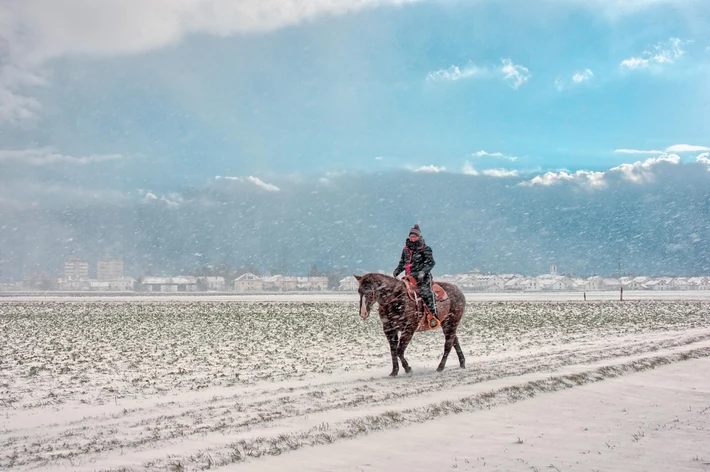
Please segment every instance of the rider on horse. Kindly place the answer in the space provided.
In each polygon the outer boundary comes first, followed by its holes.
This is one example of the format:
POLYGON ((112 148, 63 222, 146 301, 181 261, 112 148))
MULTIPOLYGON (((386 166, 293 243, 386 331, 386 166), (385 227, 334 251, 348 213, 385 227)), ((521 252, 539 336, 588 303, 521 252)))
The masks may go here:
MULTIPOLYGON (((435 264, 433 257, 431 248, 426 245, 417 223, 410 231, 403 250, 399 264, 392 275, 396 278, 404 269, 406 275, 411 275, 417 279, 422 298, 432 315, 438 320, 437 310, 432 285, 432 280, 431 271, 435 264)), ((430 323, 432 327, 436 327, 437 323, 433 318, 430 323)))

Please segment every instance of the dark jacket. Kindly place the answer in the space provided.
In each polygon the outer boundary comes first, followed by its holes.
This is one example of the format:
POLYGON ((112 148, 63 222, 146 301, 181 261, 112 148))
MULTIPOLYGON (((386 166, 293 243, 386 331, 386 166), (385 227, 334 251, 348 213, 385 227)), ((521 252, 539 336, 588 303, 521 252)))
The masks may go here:
POLYGON ((399 264, 393 273, 396 278, 403 270, 408 275, 419 277, 420 273, 426 275, 431 271, 435 264, 431 248, 425 244, 424 238, 421 238, 415 243, 408 239, 406 240, 399 264))

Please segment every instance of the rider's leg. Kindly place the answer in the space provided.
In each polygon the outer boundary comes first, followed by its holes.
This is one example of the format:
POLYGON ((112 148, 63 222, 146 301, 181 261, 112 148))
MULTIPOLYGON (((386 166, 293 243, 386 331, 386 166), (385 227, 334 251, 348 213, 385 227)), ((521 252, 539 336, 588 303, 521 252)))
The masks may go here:
MULTIPOLYGON (((438 316, 436 304, 432 286, 432 278, 429 273, 421 282, 420 286, 420 290, 422 298, 425 303, 434 317, 438 320, 438 316)), ((432 320, 431 324, 434 328, 436 326, 436 322, 432 320)))

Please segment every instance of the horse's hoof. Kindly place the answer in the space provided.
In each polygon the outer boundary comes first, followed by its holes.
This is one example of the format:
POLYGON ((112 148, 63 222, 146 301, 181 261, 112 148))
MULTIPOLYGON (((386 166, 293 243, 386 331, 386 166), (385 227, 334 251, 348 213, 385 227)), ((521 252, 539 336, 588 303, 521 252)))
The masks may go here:
POLYGON ((408 368, 406 369, 405 370, 406 374, 410 374, 414 371, 413 370, 412 368, 408 368))
POLYGON ((463 365, 460 365, 461 370, 462 369, 466 369, 466 365, 465 364, 461 364, 463 365))
POLYGON ((435 370, 438 372, 442 372, 444 370, 444 366, 440 366, 435 370))
POLYGON ((396 377, 398 375, 398 371, 393 371, 388 375, 391 377, 396 377))

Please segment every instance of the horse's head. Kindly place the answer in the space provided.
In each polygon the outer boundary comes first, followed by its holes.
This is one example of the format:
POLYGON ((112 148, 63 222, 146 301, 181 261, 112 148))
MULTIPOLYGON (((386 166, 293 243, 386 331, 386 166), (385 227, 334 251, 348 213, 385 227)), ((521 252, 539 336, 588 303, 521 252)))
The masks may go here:
POLYGON ((353 275, 359 283, 358 292, 360 296, 360 315, 364 321, 367 319, 370 311, 376 299, 377 285, 369 274, 362 276, 353 275))

